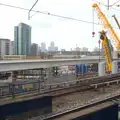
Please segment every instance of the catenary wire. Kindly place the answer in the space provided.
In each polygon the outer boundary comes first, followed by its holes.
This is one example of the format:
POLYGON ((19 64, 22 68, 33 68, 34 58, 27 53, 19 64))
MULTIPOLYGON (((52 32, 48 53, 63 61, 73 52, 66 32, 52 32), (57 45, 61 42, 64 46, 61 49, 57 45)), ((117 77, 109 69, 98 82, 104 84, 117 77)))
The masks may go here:
POLYGON ((120 0, 117 1, 111 5, 108 6, 111 7, 115 5, 120 2, 120 0))
MULTIPOLYGON (((93 22, 88 21, 74 18, 70 17, 63 16, 55 14, 52 14, 48 12, 41 11, 31 10, 34 12, 48 15, 61 18, 73 20, 87 23, 92 23, 93 24, 93 22)), ((29 11, 29 9, 16 6, 6 4, 0 3, 0 5, 13 8, 19 9, 27 11, 29 11)), ((94 24, 99 25, 99 23, 94 23, 94 24)))
MULTIPOLYGON (((71 17, 63 16, 55 14, 50 13, 48 12, 40 11, 32 10, 32 12, 43 14, 52 16, 61 18, 66 19, 72 20, 85 23, 98 25, 102 25, 102 24, 89 21, 80 19, 73 18, 71 17)), ((18 9, 28 11, 30 10, 27 8, 20 7, 6 4, 0 3, 1 6, 4 6, 18 9)), ((119 29, 117 28, 113 27, 116 29, 119 29)))
MULTIPOLYGON (((106 5, 102 2, 95 0, 93 0, 93 1, 98 3, 106 7, 108 7, 108 6, 109 5, 106 5)), ((120 2, 120 0, 117 1, 110 5, 109 6, 110 7, 114 7, 113 6, 120 2)))

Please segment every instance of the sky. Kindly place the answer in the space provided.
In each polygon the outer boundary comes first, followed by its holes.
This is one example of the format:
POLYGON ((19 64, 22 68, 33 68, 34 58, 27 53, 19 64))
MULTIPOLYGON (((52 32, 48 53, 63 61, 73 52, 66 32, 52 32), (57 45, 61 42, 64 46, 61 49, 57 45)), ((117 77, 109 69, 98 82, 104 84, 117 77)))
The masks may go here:
MULTIPOLYGON (((37 13, 35 15, 32 11, 30 15, 34 15, 30 20, 28 20, 28 11, 21 10, 0 5, 0 37, 3 38, 7 38, 13 40, 14 40, 14 26, 18 25, 21 22, 28 24, 32 27, 32 43, 36 43, 40 45, 41 42, 45 42, 47 46, 49 46, 51 41, 55 41, 55 45, 59 47, 59 49, 63 49, 70 50, 70 48, 75 48, 77 43, 77 46, 81 48, 84 47, 88 47, 90 51, 91 50, 96 47, 98 47, 99 34, 98 33, 101 27, 100 25, 94 25, 95 36, 93 39, 92 35, 93 29, 93 24, 86 23, 78 21, 70 20, 51 16, 37 13)), ((39 0, 35 7, 34 6, 34 10, 46 12, 63 16, 70 17, 82 20, 93 22, 93 13, 92 4, 95 3, 95 0, 39 0)), ((107 0, 96 0, 100 2, 100 5, 99 5, 101 9, 105 14, 108 18, 110 22, 115 29, 115 30, 119 35, 119 30, 118 30, 114 20, 113 21, 112 15, 115 14, 119 21, 120 19, 120 8, 118 8, 114 6, 108 11, 106 7, 103 6, 103 4, 107 4, 107 0)), ((30 9, 35 2, 37 0, 0 0, 0 3, 12 5, 30 9)), ((94 20, 96 23, 100 23, 95 12, 94 15, 94 20)), ((110 0, 110 5, 116 2, 118 0, 110 0)))

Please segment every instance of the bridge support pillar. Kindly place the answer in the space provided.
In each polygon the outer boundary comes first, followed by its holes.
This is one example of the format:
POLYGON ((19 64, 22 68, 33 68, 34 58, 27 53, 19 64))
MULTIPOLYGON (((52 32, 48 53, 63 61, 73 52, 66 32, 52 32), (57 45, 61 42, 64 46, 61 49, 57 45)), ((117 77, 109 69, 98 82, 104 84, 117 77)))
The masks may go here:
POLYGON ((117 74, 118 72, 118 61, 113 61, 112 64, 112 74, 117 74))
POLYGON ((52 76, 53 71, 51 70, 53 70, 51 66, 49 69, 48 67, 48 78, 49 84, 52 84, 53 74, 52 76))
POLYGON ((12 71, 11 73, 11 77, 13 84, 17 79, 18 71, 12 71))
POLYGON ((109 86, 109 82, 108 81, 107 86, 109 86))
POLYGON ((96 90, 98 87, 96 83, 95 88, 96 90))
POLYGON ((98 76, 105 76, 105 62, 100 62, 98 65, 98 76))
POLYGON ((117 81, 117 84, 119 84, 119 81, 117 81))

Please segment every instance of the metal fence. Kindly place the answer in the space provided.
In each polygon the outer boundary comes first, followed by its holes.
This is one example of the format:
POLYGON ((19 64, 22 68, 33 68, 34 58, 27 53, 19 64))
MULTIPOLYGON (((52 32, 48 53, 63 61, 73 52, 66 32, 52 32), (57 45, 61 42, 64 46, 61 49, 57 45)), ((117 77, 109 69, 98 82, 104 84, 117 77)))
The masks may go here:
POLYGON ((33 91, 33 92, 36 91, 41 91, 39 90, 43 89, 44 85, 44 82, 39 81, 35 80, 37 81, 29 82, 23 82, 13 83, 5 84, 4 86, 0 86, 0 97, 9 97, 10 96, 15 97, 17 95, 29 93, 33 91))

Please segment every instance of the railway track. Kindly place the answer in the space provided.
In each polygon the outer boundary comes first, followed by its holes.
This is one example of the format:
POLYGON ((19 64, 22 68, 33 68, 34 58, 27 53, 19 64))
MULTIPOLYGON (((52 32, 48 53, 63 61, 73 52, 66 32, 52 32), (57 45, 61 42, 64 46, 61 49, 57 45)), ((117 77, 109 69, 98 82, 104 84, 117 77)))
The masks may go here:
POLYGON ((44 92, 44 93, 48 93, 48 95, 50 95, 54 97, 60 97, 62 94, 62 96, 68 94, 75 92, 81 91, 80 92, 84 91, 88 91, 89 90, 94 89, 94 85, 98 85, 98 87, 106 86, 109 81, 109 86, 112 82, 112 84, 120 82, 120 75, 117 76, 111 76, 107 77, 109 76, 105 77, 105 78, 102 77, 98 79, 99 78, 92 78, 92 79, 90 82, 89 79, 76 81, 76 84, 69 86, 64 87, 66 88, 56 89, 52 89, 54 90, 44 92), (104 79, 104 83, 103 84, 103 79, 104 79))
POLYGON ((84 109, 95 105, 100 104, 109 100, 113 100, 112 99, 117 97, 120 96, 120 89, 115 91, 114 92, 105 94, 103 95, 99 95, 96 97, 90 100, 89 100, 82 104, 78 104, 78 103, 68 107, 62 109, 56 112, 51 113, 46 115, 35 117, 29 120, 40 120, 38 119, 43 120, 54 120, 56 118, 63 117, 61 116, 76 112, 77 111, 83 110, 84 109))
MULTIPOLYGON (((99 78, 97 77, 85 79, 81 80, 75 81, 75 83, 68 86, 64 83, 67 86, 62 87, 58 86, 60 87, 56 89, 57 88, 47 90, 43 90, 42 92, 42 90, 39 92, 37 91, 30 94, 29 93, 20 95, 16 95, 16 99, 18 99, 18 100, 22 98, 24 100, 37 97, 48 95, 50 95, 54 97, 58 97, 63 96, 67 94, 68 94, 80 91, 80 92, 85 91, 87 91, 95 88, 92 85, 96 84, 101 84, 97 87, 105 86, 107 84, 102 84, 100 83, 103 83, 103 79, 104 79, 104 83, 106 82, 113 83, 111 84, 116 83, 116 79, 117 80, 119 81, 120 77, 120 75, 111 75, 113 76, 99 77, 99 78)), ((11 99, 11 96, 6 96, 8 97, 4 96, 6 97, 1 97, 1 100, 5 101, 3 100, 11 99)))

